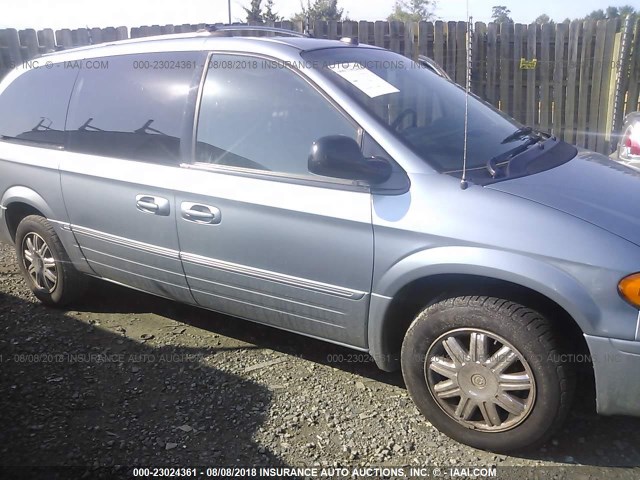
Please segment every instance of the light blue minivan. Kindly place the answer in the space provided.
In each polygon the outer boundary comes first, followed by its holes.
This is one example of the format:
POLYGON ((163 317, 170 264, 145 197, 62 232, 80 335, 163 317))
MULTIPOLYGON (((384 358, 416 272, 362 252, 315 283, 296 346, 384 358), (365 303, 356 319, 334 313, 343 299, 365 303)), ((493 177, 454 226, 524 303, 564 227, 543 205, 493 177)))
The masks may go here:
POLYGON ((383 371, 401 368, 409 393, 427 420, 450 437, 479 448, 506 451, 529 447, 548 439, 570 410, 577 371, 582 363, 594 372, 598 412, 640 416, 640 172, 521 125, 439 75, 399 55, 349 39, 338 41, 304 38, 285 31, 268 37, 235 36, 232 28, 212 28, 197 33, 147 38, 75 49, 42 56, 28 70, 13 70, 0 85, 0 238, 15 245, 20 268, 35 295, 47 305, 65 306, 82 292, 86 274, 171 299, 368 352, 383 371))

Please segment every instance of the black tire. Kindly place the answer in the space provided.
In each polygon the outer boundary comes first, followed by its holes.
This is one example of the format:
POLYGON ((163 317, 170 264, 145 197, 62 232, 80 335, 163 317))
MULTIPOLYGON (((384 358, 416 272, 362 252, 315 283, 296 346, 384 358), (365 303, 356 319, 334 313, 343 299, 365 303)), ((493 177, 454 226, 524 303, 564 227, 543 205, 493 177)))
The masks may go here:
MULTIPOLYGON (((508 300, 489 297, 467 296, 443 300, 424 309, 415 319, 406 333, 401 352, 402 371, 409 394, 423 415, 439 430, 453 439, 476 448, 498 452, 506 452, 531 448, 544 442, 560 427, 569 410, 575 387, 575 375, 572 367, 564 361, 559 345, 559 337, 555 334, 550 321, 534 310, 508 300), (452 334, 463 340, 466 331, 477 339, 483 331, 495 336, 493 343, 489 342, 487 350, 477 354, 477 358, 486 358, 492 354, 490 349, 506 345, 514 348, 518 355, 511 368, 530 373, 526 377, 530 387, 521 392, 506 392, 502 389, 503 376, 510 370, 489 373, 495 376, 468 375, 492 362, 471 361, 473 357, 463 357, 466 361, 456 365, 456 369, 467 368, 455 374, 453 384, 441 385, 439 392, 446 388, 450 397, 445 399, 433 389, 437 381, 446 381, 452 378, 449 369, 446 377, 439 377, 433 362, 441 361, 434 356, 439 346, 446 352, 452 334), (478 388, 487 388, 482 393, 490 400, 480 401, 486 412, 486 405, 506 393, 509 398, 521 395, 517 402, 526 406, 521 415, 510 414, 499 405, 491 407, 499 414, 500 423, 487 421, 487 417, 496 420, 495 416, 484 415, 477 405, 469 407, 470 419, 454 420, 455 412, 447 410, 448 402, 463 404, 462 397, 455 394, 461 391, 470 400, 469 405, 477 401, 478 388)), ((448 368, 455 364, 447 354, 439 359, 447 361, 448 368)), ((470 343, 467 352, 473 351, 470 343)))
MULTIPOLYGON (((62 307, 72 302, 81 296, 85 289, 84 276, 74 268, 60 240, 52 226, 45 218, 37 215, 31 215, 24 218, 17 227, 15 245, 19 267, 29 287, 35 296, 44 304, 56 307, 62 307), (48 288, 39 285, 29 272, 27 265, 33 263, 25 260, 26 238, 35 239, 34 235, 39 236, 46 244, 51 255, 55 263, 53 270, 57 278, 55 282, 46 279, 48 288)), ((44 280, 39 280, 44 284, 44 280)))

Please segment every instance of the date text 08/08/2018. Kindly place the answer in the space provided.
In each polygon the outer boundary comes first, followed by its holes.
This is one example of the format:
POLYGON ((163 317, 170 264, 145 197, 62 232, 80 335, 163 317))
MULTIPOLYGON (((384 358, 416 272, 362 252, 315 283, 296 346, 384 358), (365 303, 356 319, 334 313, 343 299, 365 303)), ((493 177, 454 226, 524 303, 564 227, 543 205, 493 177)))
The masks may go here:
POLYGON ((238 467, 176 468, 150 468, 133 468, 133 477, 198 477, 221 478, 236 477, 240 478, 249 477, 259 478, 264 477, 314 477, 339 478, 420 477, 430 477, 434 478, 445 477, 486 478, 497 477, 497 467, 450 467, 446 468, 432 467, 327 467, 323 468, 317 467, 238 467))

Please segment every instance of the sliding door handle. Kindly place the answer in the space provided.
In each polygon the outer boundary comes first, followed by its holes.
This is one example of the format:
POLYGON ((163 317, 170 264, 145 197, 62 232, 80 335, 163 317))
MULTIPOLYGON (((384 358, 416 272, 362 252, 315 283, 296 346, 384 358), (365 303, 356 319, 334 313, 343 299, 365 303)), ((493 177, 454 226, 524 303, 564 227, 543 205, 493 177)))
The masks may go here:
POLYGON ((144 213, 162 216, 168 216, 170 213, 170 204, 168 200, 164 198, 150 195, 136 195, 136 209, 144 213))

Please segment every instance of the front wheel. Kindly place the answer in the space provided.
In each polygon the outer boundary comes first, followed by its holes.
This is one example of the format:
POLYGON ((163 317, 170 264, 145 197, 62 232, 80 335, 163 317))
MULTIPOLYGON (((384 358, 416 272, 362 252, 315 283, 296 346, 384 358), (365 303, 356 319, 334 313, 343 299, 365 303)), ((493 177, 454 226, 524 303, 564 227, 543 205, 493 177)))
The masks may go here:
POLYGON ((453 439, 477 448, 505 452, 531 447, 544 441, 557 429, 568 412, 574 387, 573 374, 561 355, 551 322, 535 311, 508 300, 488 297, 459 297, 445 300, 428 307, 417 316, 407 332, 402 349, 402 370, 409 393, 423 415, 438 429, 453 439))
POLYGON ((52 226, 45 218, 35 215, 31 215, 24 218, 17 227, 15 242, 16 251, 19 267, 30 289, 39 300, 47 305, 60 307, 68 304, 82 294, 84 290, 82 276, 73 266, 52 226))

